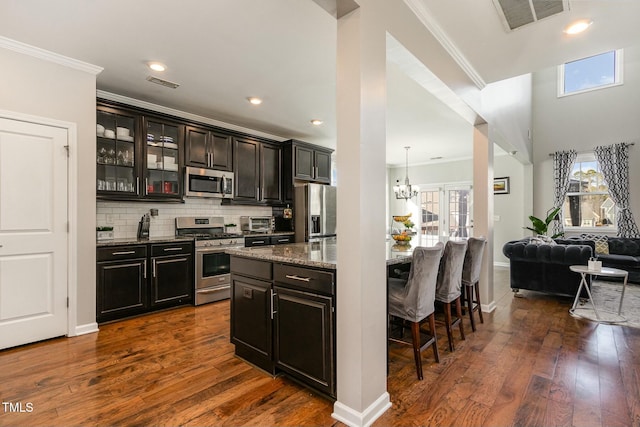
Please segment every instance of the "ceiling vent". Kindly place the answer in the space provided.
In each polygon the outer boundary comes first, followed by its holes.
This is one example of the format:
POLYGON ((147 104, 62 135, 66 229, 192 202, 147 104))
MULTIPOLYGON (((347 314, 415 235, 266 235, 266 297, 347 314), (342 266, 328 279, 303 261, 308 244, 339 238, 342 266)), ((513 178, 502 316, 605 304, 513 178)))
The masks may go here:
POLYGON ((146 80, 160 85, 174 89, 180 86, 179 85, 179 84, 164 80, 158 78, 153 76, 147 76, 146 80))
POLYGON ((494 0, 495 5, 507 31, 511 31, 523 26, 562 12, 569 10, 569 0, 494 0))

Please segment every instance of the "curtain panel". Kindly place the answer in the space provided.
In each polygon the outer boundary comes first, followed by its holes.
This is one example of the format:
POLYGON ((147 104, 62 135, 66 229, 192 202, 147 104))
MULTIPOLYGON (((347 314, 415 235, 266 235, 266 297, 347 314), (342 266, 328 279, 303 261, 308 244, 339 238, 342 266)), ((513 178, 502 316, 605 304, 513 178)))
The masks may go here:
POLYGON ((625 143, 621 143, 608 146, 599 146, 594 149, 596 158, 600 165, 604 179, 609 189, 609 193, 617 208, 616 216, 618 231, 618 236, 631 238, 640 237, 639 231, 629 205, 629 144, 625 143))
MULTIPOLYGON (((554 208, 562 207, 569 188, 571 173, 574 162, 577 156, 577 151, 573 150, 567 151, 558 151, 553 153, 554 171, 554 208)), ((558 214, 559 220, 553 221, 553 234, 564 234, 564 222, 562 208, 558 214)))

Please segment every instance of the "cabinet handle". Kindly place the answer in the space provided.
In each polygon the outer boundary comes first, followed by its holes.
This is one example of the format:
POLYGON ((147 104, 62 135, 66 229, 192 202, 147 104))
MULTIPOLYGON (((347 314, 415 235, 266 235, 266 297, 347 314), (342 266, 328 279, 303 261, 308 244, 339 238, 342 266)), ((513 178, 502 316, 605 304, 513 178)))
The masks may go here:
POLYGON ((139 194, 139 177, 136 177, 136 194, 139 194))
POLYGON ((180 247, 174 247, 172 248, 166 248, 162 249, 166 252, 167 251, 179 251, 183 249, 180 247))
POLYGON ((213 153, 209 153, 209 167, 213 167, 213 153))
POLYGON ((147 279, 147 261, 146 258, 143 262, 143 278, 147 279))
POLYGON ((260 191, 260 187, 256 187, 257 200, 261 200, 260 191))
POLYGON ((137 252, 133 251, 122 251, 120 252, 113 252, 112 255, 127 255, 134 254, 137 252))
POLYGON ((277 293, 273 291, 273 289, 270 290, 271 294, 271 319, 274 319, 274 316, 277 312, 277 310, 275 310, 275 301, 274 299, 277 294, 277 293))
POLYGON ((148 195, 148 178, 145 177, 145 187, 144 194, 147 195, 148 195))
POLYGON ((263 244, 266 242, 263 240, 261 241, 254 241, 250 244, 255 245, 259 244, 263 244))
POLYGON ((286 275, 285 277, 289 279, 297 280, 299 281, 310 282, 311 278, 307 277, 300 277, 296 275, 286 275))
POLYGON ((154 258, 152 261, 152 275, 155 279, 156 275, 156 261, 154 258))
POLYGON ((289 239, 278 239, 278 243, 285 243, 289 242, 289 239))

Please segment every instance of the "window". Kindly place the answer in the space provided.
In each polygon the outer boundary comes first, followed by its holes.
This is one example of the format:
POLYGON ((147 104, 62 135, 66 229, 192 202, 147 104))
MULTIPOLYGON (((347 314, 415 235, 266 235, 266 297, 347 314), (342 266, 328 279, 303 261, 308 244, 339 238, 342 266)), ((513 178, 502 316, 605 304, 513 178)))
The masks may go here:
POLYGON ((622 85, 622 50, 620 49, 566 63, 558 67, 558 97, 565 96, 608 87, 622 85))
POLYGON ((599 165, 592 154, 580 156, 576 159, 572 170, 569 187, 563 207, 563 215, 565 223, 565 228, 572 227, 615 227, 615 204, 609 195, 608 188, 605 182, 599 165))

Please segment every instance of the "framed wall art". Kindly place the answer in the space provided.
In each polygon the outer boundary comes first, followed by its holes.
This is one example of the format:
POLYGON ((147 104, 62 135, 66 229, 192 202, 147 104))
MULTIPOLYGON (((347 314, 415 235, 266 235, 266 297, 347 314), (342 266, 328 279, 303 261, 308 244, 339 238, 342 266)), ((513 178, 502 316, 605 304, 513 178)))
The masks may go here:
POLYGON ((494 178, 494 194, 509 194, 510 192, 509 177, 501 177, 497 178, 494 178))

